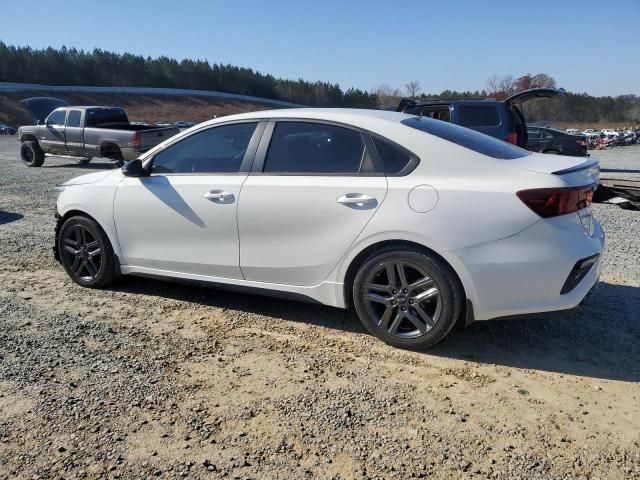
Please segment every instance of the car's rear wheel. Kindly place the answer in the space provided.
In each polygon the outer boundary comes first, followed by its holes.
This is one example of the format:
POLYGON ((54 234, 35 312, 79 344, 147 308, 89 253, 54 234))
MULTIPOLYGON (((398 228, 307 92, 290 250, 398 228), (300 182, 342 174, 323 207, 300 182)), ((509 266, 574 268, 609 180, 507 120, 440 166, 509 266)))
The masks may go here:
POLYGON ((20 152, 22 161, 28 166, 31 167, 38 167, 42 166, 45 158, 44 153, 41 149, 38 143, 33 141, 26 141, 21 144, 20 152))
POLYGON ((421 251, 407 248, 381 251, 374 254, 365 261, 357 272, 353 286, 353 303, 358 316, 366 328, 373 334, 387 343, 397 347, 413 349, 423 349, 433 346, 444 338, 451 330, 460 314, 463 301, 463 293, 456 276, 449 266, 434 255, 421 251))
POLYGON ((91 219, 83 216, 74 216, 66 220, 62 226, 58 237, 57 248, 61 262, 67 273, 75 283, 85 287, 96 288, 105 286, 117 277, 115 255, 108 238, 99 225, 91 219))
POLYGON ((545 154, 560 155, 562 153, 556 150, 548 150, 544 152, 545 154))
POLYGON ((79 159, 79 163, 83 165, 85 165, 91 162, 92 158, 93 157, 85 157, 87 158, 83 158, 79 159))

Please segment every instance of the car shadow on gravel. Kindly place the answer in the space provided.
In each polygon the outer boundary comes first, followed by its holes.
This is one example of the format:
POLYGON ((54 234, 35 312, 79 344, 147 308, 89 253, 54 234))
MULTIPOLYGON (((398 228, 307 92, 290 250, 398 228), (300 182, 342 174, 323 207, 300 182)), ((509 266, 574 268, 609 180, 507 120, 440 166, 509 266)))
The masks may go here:
MULTIPOLYGON (((467 328, 455 328, 446 340, 421 354, 458 359, 467 361, 575 375, 633 382, 640 382, 640 324, 637 320, 637 309, 640 304, 640 287, 601 283, 595 293, 574 313, 478 322, 467 328)), ((197 286, 136 277, 125 277, 110 290, 166 298, 283 319, 352 333, 369 334, 356 318, 344 310, 320 305, 197 286)))
POLYGON ((2 225, 14 222, 20 220, 25 217, 24 216, 24 215, 17 213, 12 212, 8 212, 0 210, 0 225, 2 225))
POLYGON ((634 382, 640 381, 640 296, 640 287, 601 282, 597 289, 578 310, 571 313, 479 322, 464 330, 456 328, 448 339, 427 352, 429 354, 475 362, 621 381, 634 382))

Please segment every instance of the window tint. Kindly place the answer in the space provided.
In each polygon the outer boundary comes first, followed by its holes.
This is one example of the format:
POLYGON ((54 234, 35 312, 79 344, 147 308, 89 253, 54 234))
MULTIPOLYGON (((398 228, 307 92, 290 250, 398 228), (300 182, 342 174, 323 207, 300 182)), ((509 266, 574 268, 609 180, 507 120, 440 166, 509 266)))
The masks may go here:
POLYGON ((542 137, 542 133, 540 130, 536 129, 527 129, 527 132, 529 139, 539 139, 542 137))
POLYGON ((70 110, 67 119, 67 126, 72 127, 80 127, 81 112, 77 110, 70 110))
POLYGON ((87 117, 86 122, 87 126, 98 126, 117 123, 128 123, 128 119, 124 110, 119 108, 103 108, 99 109, 91 109, 86 112, 87 117))
POLYGON ((239 172, 244 156, 256 127, 257 123, 242 123, 216 127, 188 136, 155 155, 152 169, 153 173, 232 173, 239 172))
POLYGON ((494 105, 461 105, 458 107, 459 125, 470 127, 489 126, 496 126, 500 124, 500 118, 497 110, 494 105))
POLYGON ((57 110, 50 114, 50 115, 47 119, 47 124, 54 125, 64 125, 65 123, 66 110, 57 110))
POLYGON ((325 124, 301 122, 278 122, 275 127, 265 161, 264 172, 274 173, 325 174, 346 174, 359 173, 363 168, 368 169, 371 163, 361 134, 357 131, 325 124))
POLYGON ((422 117, 413 117, 400 122, 409 127, 414 128, 441 138, 466 148, 491 157, 501 159, 511 159, 520 158, 531 154, 530 152, 492 137, 473 130, 449 123, 434 120, 422 117))
POLYGON ((398 174, 408 166, 414 157, 412 157, 410 153, 394 145, 387 141, 374 137, 372 137, 376 150, 385 170, 385 173, 390 174, 398 174))

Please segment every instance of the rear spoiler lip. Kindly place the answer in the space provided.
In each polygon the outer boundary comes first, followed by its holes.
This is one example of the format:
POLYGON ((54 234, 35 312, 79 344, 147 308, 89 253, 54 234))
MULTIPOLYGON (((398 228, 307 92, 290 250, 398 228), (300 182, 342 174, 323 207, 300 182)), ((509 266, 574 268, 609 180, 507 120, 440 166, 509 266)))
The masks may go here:
POLYGON ((579 171, 589 168, 594 167, 599 165, 599 160, 592 159, 576 166, 566 169, 552 172, 551 174, 556 175, 562 175, 579 171))

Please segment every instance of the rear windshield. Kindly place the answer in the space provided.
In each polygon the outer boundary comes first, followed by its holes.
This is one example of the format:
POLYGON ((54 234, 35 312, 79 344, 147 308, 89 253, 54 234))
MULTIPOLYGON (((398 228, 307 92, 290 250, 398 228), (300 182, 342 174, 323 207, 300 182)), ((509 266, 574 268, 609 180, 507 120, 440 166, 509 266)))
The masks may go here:
POLYGON ((425 132, 474 151, 498 159, 514 159, 524 157, 531 154, 527 151, 516 146, 470 129, 449 123, 422 117, 413 117, 401 121, 401 123, 409 127, 425 132))
POLYGON ((108 124, 115 124, 128 123, 128 119, 124 110, 122 109, 91 109, 87 111, 87 115, 86 126, 98 126, 108 124))

